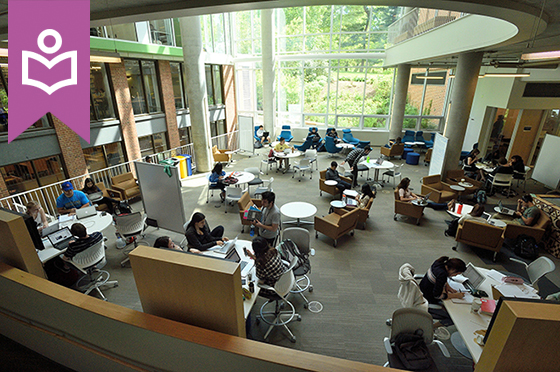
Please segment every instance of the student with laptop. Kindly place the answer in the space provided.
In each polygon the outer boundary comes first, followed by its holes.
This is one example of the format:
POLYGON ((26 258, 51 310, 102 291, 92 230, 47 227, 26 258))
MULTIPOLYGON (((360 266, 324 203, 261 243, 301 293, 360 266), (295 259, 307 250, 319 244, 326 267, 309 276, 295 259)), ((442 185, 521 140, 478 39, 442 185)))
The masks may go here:
MULTIPOLYGON (((281 137, 279 143, 275 146, 274 151, 278 153, 287 152, 293 152, 294 148, 285 143, 285 138, 281 137)), ((290 159, 286 158, 279 157, 279 169, 282 169, 282 161, 284 161, 285 167, 287 170, 289 166, 289 160, 290 159)))
POLYGON ((492 216, 493 219, 499 219, 503 221, 508 224, 515 224, 527 226, 533 226, 537 222, 541 212, 539 208, 534 205, 532 196, 528 194, 524 194, 522 198, 518 200, 517 208, 513 215, 509 215, 501 213, 497 213, 492 216))
POLYGON ((86 227, 80 223, 75 223, 71 226, 70 230, 73 236, 78 238, 70 241, 67 249, 62 258, 66 260, 71 260, 75 255, 89 248, 103 240, 103 235, 99 232, 94 232, 88 235, 86 227))
MULTIPOLYGON (((247 254, 251 259, 255 260, 256 275, 260 283, 273 287, 278 280, 286 270, 287 268, 283 263, 277 250, 268 243, 267 239, 260 236, 254 238, 252 242, 252 247, 254 254, 248 251, 247 254)), ((265 289, 261 289, 259 295, 266 297, 275 295, 274 291, 265 289)))
POLYGON ((118 203, 118 201, 108 197, 103 196, 102 192, 95 184, 92 178, 86 178, 82 191, 90 198, 93 196, 99 195, 98 200, 92 199, 95 203, 100 204, 105 204, 110 214, 114 214, 114 204, 118 203))
POLYGON ((60 184, 63 192, 56 200, 57 211, 61 214, 74 214, 76 210, 84 207, 90 206, 90 202, 85 193, 81 192, 83 191, 74 190, 73 184, 67 181, 60 184))
POLYGON ((26 213, 33 218, 37 225, 37 228, 40 234, 43 229, 49 226, 48 221, 46 214, 40 204, 36 201, 31 200, 26 205, 26 213))
POLYGON ((339 172, 337 170, 338 165, 336 161, 332 161, 331 165, 328 169, 327 167, 325 178, 326 176, 326 180, 332 180, 337 182, 336 187, 340 191, 341 195, 343 191, 351 188, 351 184, 341 179, 339 172))
POLYGON ((484 206, 481 204, 476 204, 473 208, 471 212, 463 215, 459 218, 458 224, 462 226, 466 220, 470 220, 479 222, 484 223, 488 222, 486 221, 488 220, 481 216, 484 214, 485 210, 484 206))
POLYGON ((224 231, 223 226, 218 226, 211 231, 205 219, 205 215, 199 212, 193 213, 193 215, 188 225, 185 233, 188 243, 188 251, 195 253, 200 253, 217 245, 222 245, 229 240, 227 237, 223 237, 224 231))
POLYGON ((432 201, 428 200, 429 194, 425 196, 419 196, 413 193, 409 190, 410 180, 407 176, 401 180, 401 181, 397 186, 398 191, 399 195, 399 200, 404 201, 409 201, 411 202, 415 200, 420 200, 420 199, 424 200, 427 204, 426 206, 435 210, 441 210, 449 208, 448 203, 436 203, 432 201))

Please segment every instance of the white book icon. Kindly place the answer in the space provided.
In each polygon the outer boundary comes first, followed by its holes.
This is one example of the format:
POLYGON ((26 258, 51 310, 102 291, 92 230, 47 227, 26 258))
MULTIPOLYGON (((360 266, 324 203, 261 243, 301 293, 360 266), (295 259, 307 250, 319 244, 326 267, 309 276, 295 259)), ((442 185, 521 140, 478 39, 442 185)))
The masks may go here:
MULTIPOLYGON (((22 85, 26 85, 33 86, 42 90, 50 95, 62 87, 73 85, 77 85, 77 52, 76 50, 63 53, 49 60, 41 55, 34 52, 24 50, 22 53, 22 85), (48 69, 52 69, 56 65, 63 60, 70 59, 71 63, 71 76, 67 79, 59 81, 50 86, 40 81, 29 78, 29 60, 31 59, 35 60, 47 67, 48 69)), ((55 53, 59 50, 62 43, 62 39, 60 35, 56 30, 46 29, 39 35, 37 43, 40 49, 45 53, 50 54, 55 53), (48 36, 53 36, 55 39, 55 45, 51 47, 47 47, 44 43, 44 39, 48 36)))

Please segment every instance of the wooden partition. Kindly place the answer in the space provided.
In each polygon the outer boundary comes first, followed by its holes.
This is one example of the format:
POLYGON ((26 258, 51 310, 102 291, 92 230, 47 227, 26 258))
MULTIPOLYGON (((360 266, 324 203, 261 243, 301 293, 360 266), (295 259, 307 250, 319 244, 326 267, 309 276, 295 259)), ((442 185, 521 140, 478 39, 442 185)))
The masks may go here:
POLYGON ((535 371, 543 372, 550 371, 558 371, 560 367, 560 355, 557 341, 560 334, 560 305, 556 303, 505 301, 501 307, 479 361, 476 366, 475 372, 494 371, 492 372, 535 371))
POLYGON ((136 284, 144 312, 166 318, 235 336, 245 337, 245 321, 243 311, 243 300, 241 279, 239 265, 229 261, 177 251, 143 246, 139 246, 129 255, 136 284))
POLYGON ((5 211, 0 210, 0 260, 10 265, 38 276, 46 278, 43 268, 32 240, 27 229, 27 227, 22 217, 5 211))

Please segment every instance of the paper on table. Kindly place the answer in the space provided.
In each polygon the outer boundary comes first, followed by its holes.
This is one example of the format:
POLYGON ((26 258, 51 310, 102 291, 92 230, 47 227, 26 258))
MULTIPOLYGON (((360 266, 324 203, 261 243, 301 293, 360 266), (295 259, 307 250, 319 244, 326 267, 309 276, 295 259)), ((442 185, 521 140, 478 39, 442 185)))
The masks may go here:
POLYGON ((59 222, 62 223, 74 220, 76 219, 76 217, 75 215, 71 215, 65 214, 59 216, 59 222))
POLYGON ((474 296, 473 296, 469 293, 464 293, 464 297, 460 299, 458 298, 453 298, 450 300, 454 303, 463 304, 470 304, 473 302, 474 296))
POLYGON ((494 269, 491 269, 487 274, 487 276, 499 282, 502 282, 502 280, 506 275, 503 274, 494 269))
POLYGON ((464 283, 464 282, 469 279, 461 274, 455 276, 450 280, 460 283, 464 283))
POLYGON ((495 286, 495 289, 499 291, 502 295, 506 297, 529 298, 539 298, 539 296, 535 293, 534 289, 524 284, 520 285, 506 283, 499 285, 495 286))

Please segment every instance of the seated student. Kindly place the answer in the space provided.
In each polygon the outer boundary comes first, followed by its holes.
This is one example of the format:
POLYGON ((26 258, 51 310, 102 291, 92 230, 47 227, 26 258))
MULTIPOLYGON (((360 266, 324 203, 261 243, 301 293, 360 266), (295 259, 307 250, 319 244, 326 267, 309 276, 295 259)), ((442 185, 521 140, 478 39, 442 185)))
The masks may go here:
POLYGON ((56 200, 57 211, 61 214, 74 214, 76 210, 90 205, 90 202, 86 195, 82 191, 74 190, 72 183, 65 181, 61 185, 63 192, 56 200))
POLYGON ((337 182, 336 188, 337 187, 341 193, 345 190, 351 188, 351 184, 345 181, 340 178, 340 175, 337 170, 336 171, 338 165, 336 161, 332 161, 330 166, 326 171, 326 180, 332 180, 337 182))
POLYGON ((225 171, 223 171, 223 166, 221 163, 217 163, 212 170, 211 174, 209 178, 210 183, 215 184, 221 189, 220 197, 223 202, 225 199, 225 188, 228 186, 222 182, 224 178, 226 175, 225 171))
POLYGON ((32 217, 36 223, 39 234, 44 228, 48 227, 48 220, 45 213, 43 208, 39 204, 38 202, 34 201, 29 201, 26 205, 26 213, 32 217))
POLYGON ((321 138, 316 127, 313 127, 307 137, 312 139, 312 146, 313 148, 317 147, 317 146, 321 140, 321 138))
POLYGON ((75 240, 70 241, 67 249, 63 256, 63 259, 70 260, 77 254, 89 248, 102 241, 103 241, 103 235, 99 232, 94 232, 88 235, 86 227, 80 223, 75 223, 71 226, 70 230, 73 236, 78 238, 75 240))
POLYGON ((506 224, 514 224, 526 226, 532 226, 536 224, 540 216, 541 212, 539 208, 534 205, 532 196, 528 194, 524 194, 518 201, 517 208, 515 214, 512 216, 496 213, 491 218, 503 220, 506 224))
MULTIPOLYGON (((271 246, 265 238, 258 236, 253 239, 252 243, 252 247, 254 254, 247 252, 248 256, 255 261, 256 275, 260 283, 273 287, 278 280, 286 270, 287 268, 282 261, 279 253, 275 248, 271 246)), ((266 297, 275 295, 274 291, 266 289, 261 289, 259 295, 266 297)))
POLYGON ((355 206, 351 205, 347 205, 346 208, 350 209, 355 208, 366 208, 367 205, 370 199, 374 199, 376 196, 376 192, 375 188, 372 190, 370 185, 366 183, 362 185, 361 192, 355 199, 356 200, 358 204, 355 206))
MULTIPOLYGON (((514 172, 514 168, 512 167, 510 163, 507 163, 505 158, 501 158, 499 161, 499 165, 491 172, 487 174, 481 169, 480 171, 479 169, 479 179, 484 182, 491 182, 496 174, 513 174, 514 172)), ((490 185, 485 185, 486 188, 490 185)))
POLYGON ((269 133, 264 131, 264 128, 261 124, 257 130, 256 135, 260 140, 261 144, 263 144, 266 142, 270 143, 269 133))
POLYGON ((464 170, 468 177, 478 177, 477 174, 479 173, 479 169, 476 167, 475 163, 481 159, 477 158, 480 153, 480 149, 479 151, 477 147, 470 152, 464 160, 463 170, 464 170))
MULTIPOLYGON (((81 190, 86 194, 90 194, 98 192, 102 192, 101 191, 95 184, 92 178, 86 178, 85 182, 84 183, 84 188, 81 190)), ((105 204, 110 213, 113 214, 114 212, 114 204, 118 203, 118 201, 114 199, 106 197, 103 197, 103 198, 97 201, 96 202, 96 203, 101 204, 105 204)))
MULTIPOLYGON (((285 140, 282 136, 279 143, 275 146, 274 151, 278 153, 282 153, 283 151, 287 149, 291 149, 293 153, 294 149, 293 147, 286 144, 285 140)), ((289 159, 285 158, 278 158, 279 160, 279 169, 282 169, 282 161, 284 161, 285 167, 287 169, 289 165, 289 159)))
POLYGON ((154 247, 157 248, 166 248, 183 251, 183 249, 178 245, 174 243, 170 237, 166 236, 161 236, 163 237, 158 237, 154 243, 154 247))
POLYGON ((195 253, 199 253, 208 249, 216 245, 223 245, 225 240, 226 241, 230 240, 226 237, 222 237, 224 232, 223 226, 218 226, 211 231, 205 219, 204 213, 196 212, 193 215, 191 220, 188 225, 185 233, 188 243, 188 251, 195 253))
POLYGON ((337 143, 341 141, 341 140, 338 135, 336 131, 337 130, 333 128, 333 129, 326 135, 333 138, 335 143, 337 143))
POLYGON ((485 211, 485 207, 481 204, 476 204, 470 213, 462 215, 458 220, 458 224, 462 226, 466 220, 471 220, 486 223, 487 221, 485 218, 481 217, 485 211))
MULTIPOLYGON (((398 191, 399 195, 399 200, 404 201, 408 201, 412 202, 413 200, 420 199, 421 197, 411 192, 408 188, 410 184, 410 180, 407 176, 401 180, 401 181, 397 186, 398 191)), ((428 203, 427 207, 437 210, 449 209, 451 203, 436 203, 430 200, 425 201, 428 203)))
POLYGON ((402 141, 401 137, 397 137, 396 139, 390 139, 388 144, 385 144, 384 147, 389 148, 390 148, 395 144, 400 144, 402 141))

